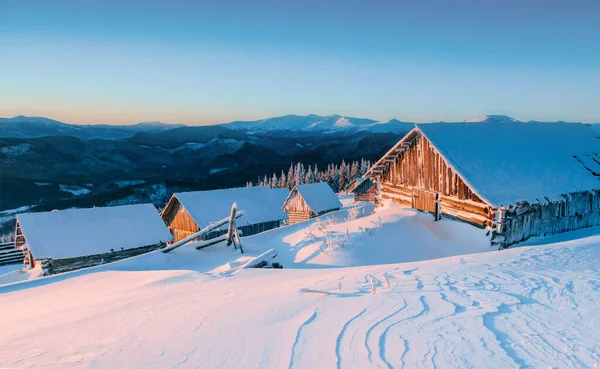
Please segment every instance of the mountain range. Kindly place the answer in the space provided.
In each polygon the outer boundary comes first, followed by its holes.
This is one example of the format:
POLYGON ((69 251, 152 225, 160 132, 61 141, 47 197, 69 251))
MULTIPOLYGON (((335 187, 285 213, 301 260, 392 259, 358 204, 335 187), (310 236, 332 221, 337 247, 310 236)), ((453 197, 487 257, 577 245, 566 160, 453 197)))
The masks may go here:
MULTIPOLYGON (((321 116, 317 115, 300 116, 287 115, 256 121, 239 121, 209 126, 190 126, 153 122, 130 125, 83 125, 69 124, 42 117, 26 117, 0 118, 0 236, 2 231, 2 219, 8 214, 7 210, 25 206, 37 210, 45 210, 151 201, 158 206, 163 205, 173 191, 181 191, 241 186, 262 176, 288 169, 292 161, 325 168, 328 163, 364 159, 377 160, 406 133, 414 127, 414 123, 391 120, 387 122, 336 115, 321 116)), ((494 124, 500 122, 520 122, 507 116, 490 115, 466 121, 494 124)), ((600 136, 600 125, 594 125, 600 136)))

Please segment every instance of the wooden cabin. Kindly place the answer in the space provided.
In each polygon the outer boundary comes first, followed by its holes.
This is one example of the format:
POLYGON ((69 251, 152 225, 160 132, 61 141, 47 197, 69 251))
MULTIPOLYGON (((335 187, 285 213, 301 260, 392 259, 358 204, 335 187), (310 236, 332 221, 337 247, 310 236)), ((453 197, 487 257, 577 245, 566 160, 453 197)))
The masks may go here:
POLYGON ((351 182, 346 188, 345 193, 354 195, 354 201, 364 201, 375 202, 377 198, 377 187, 375 186, 373 181, 369 178, 360 177, 351 182))
POLYGON ((600 142, 587 125, 564 123, 441 123, 419 124, 386 153, 364 176, 374 181, 377 194, 376 202, 389 199, 399 204, 465 221, 480 227, 488 227, 493 230, 492 243, 504 247, 517 243, 534 236, 545 236, 600 225, 600 142))
POLYGON ((323 214, 340 209, 342 205, 337 196, 328 184, 324 182, 310 184, 296 185, 285 200, 283 207, 288 217, 288 224, 293 224, 310 219, 323 214))
POLYGON ((49 273, 57 273, 96 265, 129 257, 151 251, 162 247, 173 238, 152 203, 121 206, 63 210, 59 211, 17 214, 15 247, 21 249, 26 256, 26 260, 32 264, 42 261, 48 264, 49 273))
MULTIPOLYGON (((176 193, 172 197, 161 214, 176 242, 197 232, 211 223, 229 216, 232 204, 237 202, 237 209, 244 211, 245 215, 237 220, 237 226, 242 236, 248 236, 279 227, 287 217, 281 209, 281 205, 290 192, 287 188, 281 189, 273 189, 262 186, 176 193)), ((204 236, 203 239, 212 239, 225 233, 227 229, 223 228, 204 236)))

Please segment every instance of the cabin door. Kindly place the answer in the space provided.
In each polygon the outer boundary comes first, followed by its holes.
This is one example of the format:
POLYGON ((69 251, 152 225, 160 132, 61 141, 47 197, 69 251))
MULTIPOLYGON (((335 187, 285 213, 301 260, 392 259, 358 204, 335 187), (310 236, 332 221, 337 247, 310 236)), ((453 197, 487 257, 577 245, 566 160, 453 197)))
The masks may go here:
POLYGON ((435 213, 436 211, 436 193, 418 188, 413 186, 412 203, 412 207, 419 210, 435 213))

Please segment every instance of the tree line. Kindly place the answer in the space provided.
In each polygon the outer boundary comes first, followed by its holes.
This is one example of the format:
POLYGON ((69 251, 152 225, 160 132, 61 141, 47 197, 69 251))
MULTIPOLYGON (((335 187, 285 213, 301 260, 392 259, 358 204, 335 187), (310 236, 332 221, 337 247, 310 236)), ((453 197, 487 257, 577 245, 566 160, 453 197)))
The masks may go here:
POLYGON ((291 189, 298 184, 307 184, 321 182, 327 182, 335 192, 339 192, 345 188, 349 183, 365 174, 367 170, 371 167, 371 161, 363 159, 347 164, 343 159, 341 164, 330 163, 325 170, 320 170, 316 164, 310 165, 306 168, 303 163, 299 162, 295 164, 291 163, 289 168, 287 174, 282 170, 279 176, 275 173, 270 177, 266 175, 255 182, 247 182, 247 187, 255 186, 268 186, 272 188, 287 188, 291 189))

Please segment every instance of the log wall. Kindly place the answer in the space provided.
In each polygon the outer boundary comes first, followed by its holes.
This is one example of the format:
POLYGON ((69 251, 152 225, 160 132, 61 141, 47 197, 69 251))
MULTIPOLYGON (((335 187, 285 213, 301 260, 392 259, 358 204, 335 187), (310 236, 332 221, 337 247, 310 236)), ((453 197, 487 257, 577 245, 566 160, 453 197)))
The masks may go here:
MULTIPOLYGON (((135 256, 159 249, 166 245, 162 243, 158 243, 158 244, 140 247, 137 248, 101 254, 79 257, 59 259, 50 259, 48 271, 51 274, 56 274, 79 269, 103 264, 135 256)), ((36 264, 38 261, 36 258, 36 264)))
POLYGON ((287 224, 293 224, 308 220, 314 218, 315 216, 314 212, 310 211, 300 211, 288 210, 287 213, 288 217, 287 224))
POLYGON ((443 157, 435 150, 426 137, 420 136, 413 143, 408 150, 400 153, 396 161, 390 164, 388 168, 381 174, 381 199, 391 199, 399 204, 431 212, 435 212, 435 194, 439 194, 442 214, 465 221, 481 227, 492 226, 495 214, 492 207, 479 198, 453 169, 449 167, 443 157))

